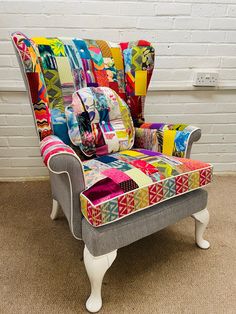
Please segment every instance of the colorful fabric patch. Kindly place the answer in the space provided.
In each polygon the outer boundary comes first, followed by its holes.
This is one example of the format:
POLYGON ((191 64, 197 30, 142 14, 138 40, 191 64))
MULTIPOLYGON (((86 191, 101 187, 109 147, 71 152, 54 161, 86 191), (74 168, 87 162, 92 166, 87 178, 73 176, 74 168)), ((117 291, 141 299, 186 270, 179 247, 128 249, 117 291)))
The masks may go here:
POLYGON ((125 68, 125 76, 126 90, 127 104, 129 105, 134 122, 134 125, 137 127, 144 122, 144 103, 146 94, 150 81, 154 66, 154 49, 149 42, 141 41, 136 42, 122 43, 120 45, 123 51, 124 60, 125 68))
POLYGON ((129 150, 131 151, 121 152, 101 157, 84 162, 86 182, 90 181, 85 191, 81 193, 81 210, 86 219, 94 226, 100 226, 120 219, 131 213, 133 213, 174 197, 202 187, 210 183, 212 179, 212 165, 198 161, 176 157, 171 157, 145 150, 129 150), (123 157, 127 157, 126 161, 123 157), (89 179, 86 178, 89 174, 89 179))
POLYGON ((139 128, 135 128, 135 141, 134 146, 138 148, 143 148, 163 153, 163 154, 171 156, 184 157, 186 156, 188 145, 188 140, 191 135, 194 131, 198 130, 198 128, 184 124, 145 123, 142 123, 139 128))
POLYGON ((51 135, 43 139, 40 144, 41 155, 46 166, 47 166, 49 158, 53 155, 61 153, 71 154, 77 157, 77 156, 73 149, 67 145, 61 140, 57 136, 51 135))
POLYGON ((12 40, 22 62, 26 77, 29 84, 30 89, 31 101, 32 108, 34 112, 35 120, 36 125, 40 140, 41 140, 51 134, 52 134, 51 124, 51 120, 49 108, 49 101, 46 87, 39 59, 39 53, 34 43, 20 32, 17 32, 12 35, 12 40))

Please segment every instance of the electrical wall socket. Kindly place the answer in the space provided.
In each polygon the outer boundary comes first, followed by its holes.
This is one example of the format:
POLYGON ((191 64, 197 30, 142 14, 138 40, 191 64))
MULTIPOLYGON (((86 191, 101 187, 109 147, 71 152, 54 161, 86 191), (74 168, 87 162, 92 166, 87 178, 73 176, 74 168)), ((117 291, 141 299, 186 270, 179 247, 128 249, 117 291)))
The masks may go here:
POLYGON ((218 73, 216 72, 196 72, 194 78, 194 80, 193 85, 196 86, 213 86, 211 87, 217 86, 218 82, 218 73))

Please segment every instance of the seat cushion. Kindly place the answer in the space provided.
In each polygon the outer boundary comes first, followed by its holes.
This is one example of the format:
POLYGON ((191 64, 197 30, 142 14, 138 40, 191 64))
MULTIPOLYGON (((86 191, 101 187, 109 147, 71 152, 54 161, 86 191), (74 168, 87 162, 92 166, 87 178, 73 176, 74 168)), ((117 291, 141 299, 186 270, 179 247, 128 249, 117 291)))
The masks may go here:
POLYGON ((125 102, 116 92, 108 87, 86 87, 79 90, 73 94, 73 100, 71 105, 67 106, 65 111, 67 120, 69 135, 72 143, 80 148, 84 155, 90 157, 94 155, 98 156, 129 149, 133 146, 134 140, 134 128, 128 105, 125 102))
POLYGON ((202 187, 211 182, 212 176, 212 165, 203 162, 183 158, 166 156, 160 153, 141 149, 134 149, 120 152, 100 157, 84 162, 84 171, 87 188, 80 195, 82 213, 89 223, 96 227, 104 225, 126 217, 126 216, 177 196, 202 187))

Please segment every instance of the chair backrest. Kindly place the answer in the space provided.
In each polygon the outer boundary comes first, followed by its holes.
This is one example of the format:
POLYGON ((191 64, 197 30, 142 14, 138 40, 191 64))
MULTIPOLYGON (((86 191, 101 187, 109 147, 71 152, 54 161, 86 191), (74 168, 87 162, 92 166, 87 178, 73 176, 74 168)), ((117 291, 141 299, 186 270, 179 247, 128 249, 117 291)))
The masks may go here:
POLYGON ((71 104, 73 92, 84 87, 95 87, 102 86, 112 88, 129 106, 135 127, 144 122, 144 103, 146 94, 154 67, 154 50, 150 43, 142 40, 117 44, 101 40, 96 40, 69 38, 46 38, 42 37, 30 39, 20 32, 12 33, 12 38, 27 88, 29 93, 38 133, 41 140, 50 134, 54 134, 61 138, 66 144, 70 144, 65 114, 65 107, 71 104))

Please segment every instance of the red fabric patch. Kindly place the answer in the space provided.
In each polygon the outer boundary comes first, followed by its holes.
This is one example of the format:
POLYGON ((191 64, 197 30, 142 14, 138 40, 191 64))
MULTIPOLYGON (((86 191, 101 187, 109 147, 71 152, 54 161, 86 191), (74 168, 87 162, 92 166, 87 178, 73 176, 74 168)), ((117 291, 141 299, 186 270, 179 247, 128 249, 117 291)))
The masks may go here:
POLYGON ((100 86, 109 87, 109 83, 107 75, 106 70, 98 70, 94 72, 96 73, 95 74, 97 81, 98 85, 100 86))
POLYGON ((148 187, 149 193, 149 205, 152 205, 157 203, 158 202, 157 187, 156 185, 152 185, 148 187))
POLYGON ((148 175, 154 173, 158 172, 158 169, 150 164, 146 162, 143 160, 137 160, 129 162, 129 163, 139 169, 144 173, 148 175))
POLYGON ((30 89, 31 99, 32 99, 32 103, 37 103, 39 99, 38 95, 39 87, 39 74, 36 72, 33 73, 29 72, 27 73, 26 73, 30 89))
POLYGON ((138 46, 149 46, 152 44, 150 42, 143 40, 139 40, 138 42, 138 46))
POLYGON ((109 82, 109 87, 115 91, 115 92, 119 93, 119 87, 117 82, 109 82))
POLYGON ((122 196, 118 197, 118 211, 119 217, 120 217, 124 216, 128 214, 127 209, 127 200, 126 195, 120 195, 122 196))
POLYGON ((120 48, 121 46, 122 51, 128 48, 128 44, 130 43, 126 42, 122 42, 124 43, 120 43, 120 48))

